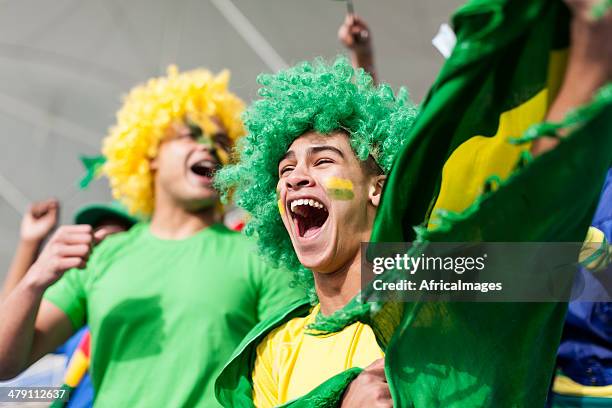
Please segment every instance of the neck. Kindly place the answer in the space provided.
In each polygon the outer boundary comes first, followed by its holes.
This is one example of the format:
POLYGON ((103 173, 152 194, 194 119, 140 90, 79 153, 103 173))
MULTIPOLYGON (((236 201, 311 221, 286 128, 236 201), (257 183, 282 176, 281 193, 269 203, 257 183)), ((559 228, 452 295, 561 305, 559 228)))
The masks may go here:
POLYGON ((361 286, 360 272, 361 264, 361 245, 354 257, 334 272, 330 273, 321 273, 313 272, 317 294, 320 304, 320 308, 322 315, 329 315, 342 308, 355 296, 359 293, 361 286))
POLYGON ((196 211, 191 210, 175 205, 171 205, 162 202, 158 203, 156 199, 155 211, 152 216, 150 227, 151 233, 159 238, 166 239, 184 239, 192 236, 215 223, 217 219, 214 206, 204 209, 196 211))

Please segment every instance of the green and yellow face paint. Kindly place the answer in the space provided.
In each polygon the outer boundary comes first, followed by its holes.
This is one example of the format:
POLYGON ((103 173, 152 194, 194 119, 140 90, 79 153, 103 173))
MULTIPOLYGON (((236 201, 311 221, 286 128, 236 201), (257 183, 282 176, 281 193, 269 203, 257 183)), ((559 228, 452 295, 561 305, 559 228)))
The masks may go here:
POLYGON ((219 126, 209 119, 201 124, 198 124, 186 117, 185 123, 189 129, 191 137, 199 143, 209 148, 212 154, 214 154, 222 166, 229 162, 228 146, 224 146, 224 140, 218 140, 220 139, 227 138, 227 135, 223 132, 219 126))
POLYGON ((353 184, 351 180, 346 179, 337 177, 329 177, 325 182, 325 187, 328 194, 330 198, 337 200, 352 200, 354 196, 353 184))
POLYGON ((276 192, 277 203, 279 212, 282 218, 285 214, 285 210, 281 199, 280 198, 280 190, 277 189, 276 192))
POLYGON ((279 199, 277 202, 280 215, 282 216, 280 217, 284 216, 285 212, 285 210, 282 201, 279 199))

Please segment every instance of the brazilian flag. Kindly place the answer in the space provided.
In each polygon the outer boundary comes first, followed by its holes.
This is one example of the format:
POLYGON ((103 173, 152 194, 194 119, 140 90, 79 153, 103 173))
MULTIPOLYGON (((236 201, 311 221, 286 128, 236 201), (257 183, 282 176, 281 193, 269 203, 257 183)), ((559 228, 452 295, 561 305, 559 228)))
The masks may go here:
MULTIPOLYGON (((590 105, 574 112, 560 124, 541 124, 560 87, 567 59, 570 13, 561 0, 472 0, 456 12, 452 20, 458 42, 424 101, 409 143, 402 149, 386 183, 371 241, 381 242, 582 242, 587 232, 608 169, 612 163, 612 86, 605 86, 590 105), (544 134, 551 135, 561 130, 567 134, 554 149, 532 160, 529 154, 532 140, 544 134)), ((356 298, 337 314, 319 319, 313 327, 324 333, 338 330, 357 319, 371 325, 386 353, 386 374, 396 407, 543 407, 554 369, 555 356, 567 307, 565 303, 372 302, 367 304, 356 298)), ((368 298, 366 289, 360 298, 368 298)))

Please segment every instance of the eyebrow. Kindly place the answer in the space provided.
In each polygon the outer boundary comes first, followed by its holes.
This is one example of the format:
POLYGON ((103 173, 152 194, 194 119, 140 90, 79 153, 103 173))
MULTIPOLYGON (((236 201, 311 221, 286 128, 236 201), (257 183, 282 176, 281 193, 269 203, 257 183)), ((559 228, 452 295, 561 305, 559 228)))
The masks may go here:
POLYGON ((286 152, 285 155, 283 155, 279 161, 279 163, 286 159, 291 159, 295 158, 295 154, 294 151, 290 150, 286 152))
POLYGON ((344 158, 345 157, 342 151, 334 146, 325 145, 323 146, 316 146, 309 148, 308 154, 311 155, 322 152, 327 151, 331 151, 337 154, 342 158, 344 158))
MULTIPOLYGON (((314 155, 314 154, 326 151, 331 151, 337 154, 342 158, 345 157, 342 151, 338 148, 331 146, 326 145, 322 146, 315 146, 308 149, 308 155, 314 155)), ((294 151, 290 150, 285 153, 285 154, 279 161, 279 163, 286 159, 295 159, 296 156, 294 151)))

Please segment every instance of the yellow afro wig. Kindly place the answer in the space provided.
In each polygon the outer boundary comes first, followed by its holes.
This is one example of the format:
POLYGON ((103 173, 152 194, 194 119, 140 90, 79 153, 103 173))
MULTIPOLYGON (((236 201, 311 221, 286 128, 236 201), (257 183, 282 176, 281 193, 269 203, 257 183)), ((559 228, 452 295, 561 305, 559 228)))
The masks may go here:
POLYGON ((200 69, 179 73, 175 66, 169 66, 166 77, 152 78, 146 84, 134 87, 124 100, 124 104, 117 114, 117 121, 103 142, 103 153, 107 160, 103 168, 104 174, 108 176, 113 196, 124 204, 132 214, 148 216, 153 212, 154 198, 153 177, 150 167, 150 160, 156 157, 159 145, 169 135, 168 128, 175 122, 188 120, 201 128, 205 134, 214 134, 218 127, 216 119, 221 121, 232 143, 245 133, 240 116, 244 109, 244 102, 228 90, 229 72, 224 70, 216 76, 204 69, 200 69))

